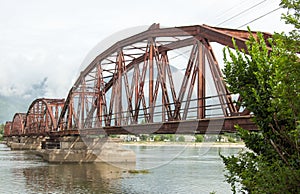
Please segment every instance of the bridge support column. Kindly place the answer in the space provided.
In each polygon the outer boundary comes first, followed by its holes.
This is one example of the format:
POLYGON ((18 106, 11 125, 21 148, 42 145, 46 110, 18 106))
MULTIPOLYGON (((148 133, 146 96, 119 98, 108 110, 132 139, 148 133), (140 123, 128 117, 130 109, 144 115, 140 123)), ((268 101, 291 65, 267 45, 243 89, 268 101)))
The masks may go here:
POLYGON ((79 136, 69 136, 67 137, 57 137, 54 142, 53 138, 51 141, 56 143, 57 147, 53 146, 50 146, 49 140, 46 141, 46 149, 39 150, 37 153, 39 155, 45 160, 49 162, 58 163, 69 163, 76 162, 80 163, 91 162, 97 162, 116 163, 124 167, 134 167, 136 160, 135 154, 133 151, 122 148, 122 146, 117 143, 110 141, 109 139, 105 140, 98 138, 89 138, 91 139, 84 138, 84 139, 79 136))
POLYGON ((10 147, 10 146, 12 142, 12 137, 8 136, 10 137, 6 137, 5 140, 5 142, 8 147, 10 147))
POLYGON ((7 144, 11 149, 12 150, 36 150, 41 149, 41 143, 44 139, 44 137, 40 136, 31 136, 19 137, 16 136, 12 137, 7 140, 7 144))

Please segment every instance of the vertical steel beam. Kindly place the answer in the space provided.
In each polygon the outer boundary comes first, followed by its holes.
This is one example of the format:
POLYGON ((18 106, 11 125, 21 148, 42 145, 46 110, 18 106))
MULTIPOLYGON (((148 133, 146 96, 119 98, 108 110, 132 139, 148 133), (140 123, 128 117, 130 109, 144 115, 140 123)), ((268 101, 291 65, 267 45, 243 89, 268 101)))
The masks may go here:
MULTIPOLYGON (((108 113, 106 126, 110 126, 111 125, 112 117, 113 110, 114 106, 115 98, 116 85, 114 84, 111 90, 112 90, 110 99, 109 108, 109 113, 108 113)), ((114 76, 114 81, 116 78, 115 79, 116 75, 114 75, 114 76)))
POLYGON ((66 126, 68 130, 72 130, 72 119, 74 110, 73 109, 74 104, 73 102, 74 94, 71 94, 71 98, 69 104, 68 115, 67 122, 67 126, 66 126))
POLYGON ((197 101, 197 108, 198 106, 197 117, 198 119, 202 119, 205 118, 205 79, 205 60, 203 44, 201 43, 199 43, 198 52, 198 64, 198 81, 197 86, 198 84, 197 96, 198 100, 197 101))
POLYGON ((80 103, 81 101, 80 105, 81 105, 78 109, 80 110, 81 114, 78 115, 80 119, 79 129, 82 129, 84 127, 84 123, 85 111, 84 112, 85 108, 85 97, 86 97, 85 93, 86 83, 84 79, 86 78, 81 78, 83 79, 81 87, 81 92, 79 96, 80 96, 80 103))
POLYGON ((56 126, 58 121, 59 115, 59 107, 62 105, 59 106, 58 104, 55 109, 55 124, 54 128, 58 127, 56 126))
POLYGON ((103 117, 102 119, 103 110, 102 105, 103 107, 103 93, 101 85, 102 85, 102 70, 100 62, 99 62, 97 66, 97 70, 96 68, 97 74, 97 82, 96 89, 98 92, 96 107, 97 111, 97 115, 100 125, 101 127, 102 125, 102 123, 103 119, 102 121, 103 117))
MULTIPOLYGON (((140 73, 139 64, 135 64, 135 72, 136 74, 132 76, 135 76, 135 113, 134 113, 136 116, 139 110, 138 104, 139 102, 139 79, 140 73)), ((138 123, 138 119, 135 115, 133 119, 135 124, 138 123)))
MULTIPOLYGON (((48 132, 49 130, 50 132, 49 127, 48 123, 50 122, 48 116, 49 118, 49 114, 50 114, 46 109, 45 119, 45 123, 44 121, 45 128, 43 132, 48 132)), ((52 110, 52 106, 50 109, 52 110)))
POLYGON ((149 62, 149 122, 152 123, 153 121, 153 115, 154 111, 153 102, 153 95, 154 91, 153 87, 154 79, 154 70, 153 66, 154 59, 153 61, 154 55, 154 44, 153 39, 150 44, 149 62))
MULTIPOLYGON (((161 62, 162 68, 162 77, 161 81, 166 85, 166 62, 167 64, 166 59, 166 54, 167 56, 166 52, 163 52, 162 55, 162 64, 161 62)), ((162 92, 162 122, 165 122, 166 121, 165 108, 165 97, 166 97, 164 92, 162 92)))
POLYGON ((117 61, 117 79, 115 85, 116 83, 116 96, 115 94, 116 99, 115 112, 116 118, 116 122, 117 122, 116 126, 121 126, 122 124, 122 70, 124 59, 123 52, 121 51, 119 51, 117 61))

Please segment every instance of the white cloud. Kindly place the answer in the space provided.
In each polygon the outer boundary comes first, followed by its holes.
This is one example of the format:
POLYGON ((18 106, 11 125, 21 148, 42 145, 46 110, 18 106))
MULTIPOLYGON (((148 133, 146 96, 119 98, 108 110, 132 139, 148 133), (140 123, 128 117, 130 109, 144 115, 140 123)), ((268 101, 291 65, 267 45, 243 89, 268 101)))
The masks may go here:
MULTIPOLYGON (((66 97, 68 90, 77 77, 81 63, 92 48, 100 41, 119 30, 130 27, 144 25, 150 25, 155 22, 165 26, 174 26, 200 24, 206 23, 213 26, 233 16, 240 11, 260 1, 247 0, 242 3, 238 0, 230 1, 209 1, 189 0, 185 1, 177 0, 162 1, 158 0, 148 1, 101 1, 95 0, 83 1, 33 0, 20 1, 16 0, 0 0, 0 95, 22 94, 33 84, 41 81, 44 77, 48 77, 47 83, 48 87, 47 94, 51 97, 66 97)), ((280 3, 276 1, 267 1, 262 5, 223 24, 221 26, 235 28, 275 8, 280 3)), ((287 28, 279 19, 280 11, 251 24, 252 29, 264 30, 272 32, 276 30, 281 31, 287 28)))

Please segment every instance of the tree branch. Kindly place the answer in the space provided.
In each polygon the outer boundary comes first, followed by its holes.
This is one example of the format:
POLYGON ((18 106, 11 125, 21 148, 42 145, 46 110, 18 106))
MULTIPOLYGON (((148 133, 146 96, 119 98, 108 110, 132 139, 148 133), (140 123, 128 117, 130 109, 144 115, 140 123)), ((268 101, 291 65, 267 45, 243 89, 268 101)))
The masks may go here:
POLYGON ((284 162, 288 165, 290 164, 288 162, 279 149, 273 141, 271 138, 270 141, 271 144, 277 152, 284 162))

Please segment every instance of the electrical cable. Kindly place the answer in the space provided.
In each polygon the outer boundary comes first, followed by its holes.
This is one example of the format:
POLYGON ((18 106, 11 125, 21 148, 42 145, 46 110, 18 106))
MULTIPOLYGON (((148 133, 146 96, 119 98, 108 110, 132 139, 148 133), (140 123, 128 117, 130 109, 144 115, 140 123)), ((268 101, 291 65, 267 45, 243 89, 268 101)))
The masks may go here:
POLYGON ((235 18, 235 17, 239 17, 237 16, 241 15, 246 12, 258 6, 268 0, 264 0, 262 1, 261 1, 258 3, 254 5, 249 8, 246 9, 231 17, 216 25, 218 26, 227 22, 235 18))
POLYGON ((278 10, 282 8, 283 7, 279 7, 269 12, 267 12, 267 13, 260 16, 242 25, 236 28, 238 29, 243 27, 260 19, 278 10))
POLYGON ((218 20, 222 18, 222 17, 226 17, 226 14, 231 13, 236 9, 240 9, 240 8, 245 6, 243 5, 247 3, 247 1, 243 1, 242 3, 238 2, 240 3, 236 4, 228 9, 223 11, 218 14, 217 13, 216 19, 218 19, 218 20))

